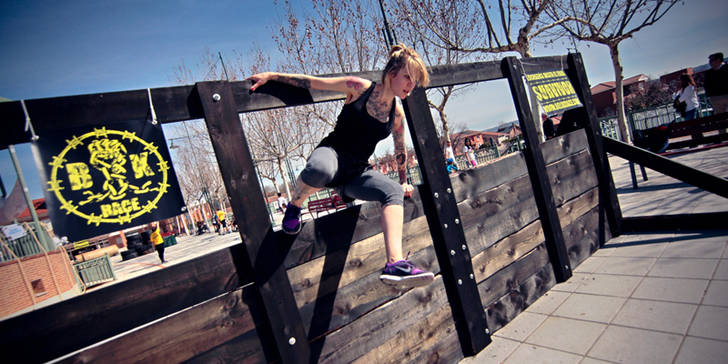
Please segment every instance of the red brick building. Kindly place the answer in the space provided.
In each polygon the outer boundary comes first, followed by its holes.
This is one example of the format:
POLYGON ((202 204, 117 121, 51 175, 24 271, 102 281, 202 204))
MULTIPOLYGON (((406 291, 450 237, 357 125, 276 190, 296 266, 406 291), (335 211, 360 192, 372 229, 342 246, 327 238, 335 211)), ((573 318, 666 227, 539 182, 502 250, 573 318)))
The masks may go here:
MULTIPOLYGON (((591 87, 591 92, 595 110, 598 117, 613 115, 616 115, 616 81, 607 81, 591 87)), ((647 75, 641 74, 623 80, 623 88, 625 100, 626 100, 633 94, 646 91, 646 84, 649 79, 647 75)))

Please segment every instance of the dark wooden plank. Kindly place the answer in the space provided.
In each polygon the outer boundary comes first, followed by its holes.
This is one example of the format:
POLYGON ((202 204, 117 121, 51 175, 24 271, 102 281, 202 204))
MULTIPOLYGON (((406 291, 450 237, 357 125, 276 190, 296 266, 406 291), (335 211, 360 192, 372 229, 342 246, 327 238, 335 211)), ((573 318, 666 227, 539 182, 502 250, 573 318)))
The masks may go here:
MULTIPOLYGON (((437 276, 434 282, 429 286, 410 290, 395 300, 372 311, 365 316, 317 341, 322 348, 321 353, 313 362, 328 363, 346 363, 358 361, 380 362, 378 358, 390 362, 406 362, 407 352, 413 355, 422 347, 428 348, 433 341, 452 339, 452 333, 456 329, 451 315, 446 293, 441 276, 437 276)), ((456 340, 448 342, 458 350, 446 349, 437 352, 439 346, 435 345, 430 349, 423 349, 424 353, 416 353, 420 355, 439 357, 441 362, 456 362, 463 357, 456 340)))
POLYGON ((571 275, 568 259, 564 245, 563 235, 556 211, 553 194, 548 179, 545 162, 540 147, 535 122, 530 111, 528 95, 523 82, 525 75, 520 61, 513 57, 505 57, 502 62, 503 73, 507 76, 524 139, 527 146, 524 155, 528 169, 533 191, 546 240, 546 244, 557 282, 562 282, 568 279, 571 275))
POLYGON ((243 272, 236 257, 243 254, 242 245, 227 248, 212 253, 103 288, 18 316, 0 322, 0 349, 11 352, 29 362, 43 362, 59 357, 217 296, 251 281, 243 272))
MULTIPOLYGON (((384 247, 383 233, 353 244, 348 255, 343 257, 336 253, 312 261, 289 270, 288 273, 304 323, 309 333, 309 338, 313 339, 347 324, 380 305, 399 295, 400 291, 381 283, 379 276, 386 257, 384 247)), ((425 219, 421 217, 405 226, 403 249, 411 253, 410 259, 420 266, 436 274, 440 271, 425 219)))
POLYGON ((591 90, 588 81, 582 57, 579 53, 570 53, 568 56, 568 68, 566 72, 570 79, 573 86, 590 119, 585 123, 584 128, 587 138, 591 155, 594 161, 594 165, 599 183, 600 189, 600 205, 604 207, 607 220, 610 227, 611 235, 618 236, 621 228, 621 224, 622 214, 613 180, 609 163, 601 135, 601 127, 597 118, 591 95, 591 90))
POLYGON ((698 133, 713 131, 728 128, 728 113, 723 113, 721 114, 717 114, 691 120, 674 123, 670 124, 668 128, 669 137, 673 138, 692 135, 698 133))
POLYGON ((543 243, 520 259, 497 272, 478 284, 481 299, 485 304, 486 307, 499 299, 511 289, 528 278, 539 271, 545 266, 550 265, 547 250, 543 243))
POLYGON ((474 280, 469 278, 473 276, 473 268, 457 206, 448 174, 444 167, 445 163, 424 89, 416 88, 411 95, 404 100, 404 108, 423 180, 423 184, 419 186, 419 190, 424 212, 427 220, 455 322, 464 355, 473 355, 481 350, 491 341, 487 334, 485 317, 474 280))
POLYGON ((593 167, 593 161, 587 149, 584 151, 578 154, 562 160, 547 167, 547 174, 552 187, 554 201, 557 206, 561 205, 566 201, 577 196, 598 185, 597 177, 593 167))
POLYGON ((625 217, 623 221, 623 228, 625 232, 646 232, 663 231, 686 230, 719 229, 725 229, 728 218, 728 212, 711 212, 709 213, 675 214, 671 215, 645 216, 625 217))
POLYGON ((254 165, 237 111, 229 82, 199 82, 196 86, 203 109, 208 130, 228 196, 231 196, 231 205, 239 225, 241 238, 245 247, 245 254, 240 257, 252 272, 255 284, 259 291, 281 359, 283 363, 297 363, 300 358, 309 356, 310 349, 304 328, 283 263, 289 245, 280 239, 276 240, 268 215, 262 192, 255 173, 254 165))
POLYGON ((480 194, 486 191, 526 175, 528 173, 522 153, 515 153, 494 163, 478 168, 465 170, 452 177, 451 180, 456 201, 459 203, 469 198, 480 194))
POLYGON ((544 142, 540 145, 545 162, 548 165, 570 156, 581 152, 588 147, 588 144, 586 136, 582 129, 575 132, 565 134, 551 139, 544 142))
POLYGON ((577 266, 599 249, 600 244, 599 237, 599 221, 599 207, 596 206, 587 213, 577 218, 570 224, 564 227, 564 233, 566 241, 566 245, 570 261, 573 267, 577 266))
POLYGON ((276 362, 276 360, 267 359, 263 352, 256 349, 259 343, 258 332, 254 331, 250 331, 210 350, 197 356, 183 362, 189 364, 197 363, 202 364, 212 363, 253 364, 271 362, 276 362))
POLYGON ((602 137, 606 151, 625 159, 642 165, 646 167, 695 186, 723 197, 728 198, 728 180, 690 167, 645 150, 607 137, 602 137))
POLYGON ((548 292, 556 283, 551 265, 544 265, 539 271, 523 281, 515 282, 518 286, 508 291, 496 301, 487 306, 487 315, 489 327, 495 331, 501 328, 511 321, 539 298, 548 292))
POLYGON ((255 325, 249 305, 256 306, 261 310, 260 303, 256 301, 256 290, 249 285, 195 306, 138 329, 86 349, 63 359, 61 363, 81 363, 102 362, 112 358, 114 363, 163 362, 180 362, 194 358, 221 344, 239 336, 248 334, 254 340, 248 340, 246 350, 248 356, 259 359, 264 358, 262 344, 257 334, 255 325))
POLYGON ((557 56, 535 57, 521 59, 521 63, 523 67, 524 73, 529 74, 558 70, 568 70, 569 65, 567 60, 567 56, 563 55, 557 56))

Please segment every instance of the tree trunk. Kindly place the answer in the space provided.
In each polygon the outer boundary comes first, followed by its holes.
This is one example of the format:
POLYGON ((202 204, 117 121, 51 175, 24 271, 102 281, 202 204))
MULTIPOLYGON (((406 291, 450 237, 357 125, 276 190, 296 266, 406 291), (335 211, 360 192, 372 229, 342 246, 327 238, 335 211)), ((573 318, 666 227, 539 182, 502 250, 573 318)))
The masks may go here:
POLYGON ((447 143, 451 142, 449 128, 446 115, 443 109, 439 108, 435 109, 438 111, 440 118, 442 122, 443 132, 446 141, 446 145, 448 144, 447 143))
POLYGON ((280 157, 277 158, 277 163, 279 170, 280 175, 283 181, 287 196, 290 201, 292 194, 291 193, 288 181, 285 175, 282 164, 283 162, 283 157, 278 156, 280 157))
POLYGON ((616 87, 616 110, 620 135, 622 141, 631 144, 632 142, 631 134, 627 125, 624 109, 623 77, 622 71, 623 71, 619 57, 618 44, 610 44, 609 47, 614 70, 616 87))

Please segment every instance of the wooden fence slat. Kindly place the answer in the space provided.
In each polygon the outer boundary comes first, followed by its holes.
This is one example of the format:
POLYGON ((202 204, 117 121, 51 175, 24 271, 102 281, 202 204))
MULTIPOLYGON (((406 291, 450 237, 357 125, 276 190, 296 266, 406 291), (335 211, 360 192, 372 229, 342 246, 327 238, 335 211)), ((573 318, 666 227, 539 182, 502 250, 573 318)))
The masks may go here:
POLYGON ((0 350, 11 352, 29 362, 44 362, 67 354, 217 296, 251 281, 249 277, 245 276, 235 257, 243 253, 242 245, 236 245, 206 255, 103 288, 18 316, 0 321, 0 350), (189 282, 197 283, 191 286, 189 282))
POLYGON ((520 62, 514 57, 505 57, 502 62, 503 72, 507 76, 522 131, 527 147, 524 153, 539 213, 546 239, 546 244, 557 282, 564 282, 572 275, 564 243, 563 235, 556 211, 553 195, 547 174, 545 162, 539 144, 536 127, 530 110, 528 96, 524 84, 525 75, 520 62))
MULTIPOLYGON (((590 150, 600 187, 600 195, 612 236, 618 236, 621 229, 621 223, 622 215, 607 156, 601 137, 601 127, 597 118, 591 95, 591 90, 588 82, 582 57, 579 53, 570 53, 568 56, 568 70, 565 71, 569 77, 578 97, 584 106, 589 117, 589 120, 585 120, 584 127, 590 150)), ((606 239, 602 235, 600 245, 603 245, 606 239)))
POLYGON ((652 216, 636 216, 623 218, 623 231, 628 232, 645 232, 679 230, 725 229, 728 218, 728 210, 721 212, 716 212, 666 215, 652 216))
POLYGON ((92 347, 63 359, 61 363, 81 363, 102 362, 112 358, 114 363, 165 362, 182 362, 193 358, 225 342, 250 332, 254 333, 255 340, 249 342, 247 352, 264 360, 263 351, 249 305, 258 306, 258 310, 262 310, 260 303, 256 302, 254 287, 246 286, 165 318, 152 324, 92 347))
POLYGON ((429 108, 424 88, 417 88, 404 101, 405 112, 424 183, 419 186, 420 195, 440 267, 464 355, 474 355, 484 348, 490 341, 484 313, 475 282, 472 264, 450 179, 445 168, 445 162, 429 108))
POLYGON ((230 84, 224 81, 216 82, 200 82, 196 86, 205 115, 205 119, 220 170, 232 207, 240 228, 240 233, 246 253, 239 258, 247 264, 252 273, 255 285, 259 290, 280 356, 283 363, 298 363, 301 357, 308 357, 310 352, 303 325, 283 263, 287 250, 284 242, 277 241, 267 214, 264 199, 257 178, 254 165, 237 111, 230 84))

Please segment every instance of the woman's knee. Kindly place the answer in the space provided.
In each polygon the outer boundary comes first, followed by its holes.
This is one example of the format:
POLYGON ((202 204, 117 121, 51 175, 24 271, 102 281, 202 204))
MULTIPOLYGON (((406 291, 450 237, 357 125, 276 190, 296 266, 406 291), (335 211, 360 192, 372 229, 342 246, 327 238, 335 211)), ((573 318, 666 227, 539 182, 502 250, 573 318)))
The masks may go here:
POLYGON ((338 168, 338 164, 336 154, 325 150, 316 149, 312 154, 307 163, 304 169, 301 173, 301 178, 303 182, 312 187, 321 188, 331 181, 332 181, 336 174, 338 168))
POLYGON ((387 178, 389 183, 382 186, 382 192, 383 196, 380 202, 384 206, 395 204, 402 205, 404 204, 404 192, 401 185, 387 178))

